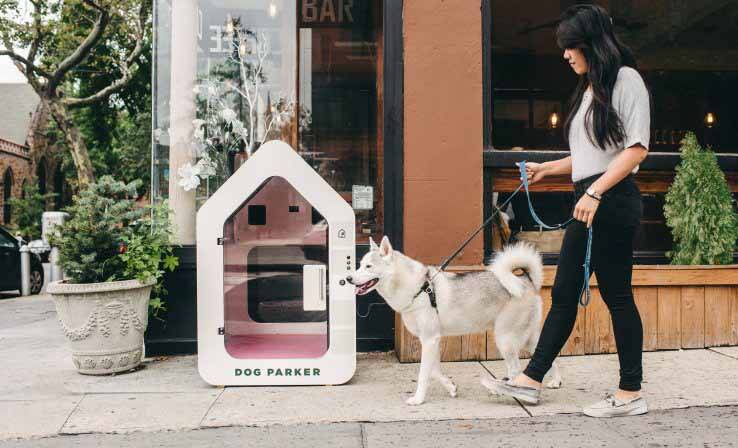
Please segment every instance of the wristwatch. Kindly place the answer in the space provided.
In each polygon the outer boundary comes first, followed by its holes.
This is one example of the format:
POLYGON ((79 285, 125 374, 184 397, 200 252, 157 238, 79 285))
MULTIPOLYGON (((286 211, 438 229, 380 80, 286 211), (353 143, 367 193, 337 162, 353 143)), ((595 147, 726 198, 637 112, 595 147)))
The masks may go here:
POLYGON ((590 186, 586 191, 586 194, 591 197, 599 201, 603 198, 602 197, 594 188, 595 187, 590 186))

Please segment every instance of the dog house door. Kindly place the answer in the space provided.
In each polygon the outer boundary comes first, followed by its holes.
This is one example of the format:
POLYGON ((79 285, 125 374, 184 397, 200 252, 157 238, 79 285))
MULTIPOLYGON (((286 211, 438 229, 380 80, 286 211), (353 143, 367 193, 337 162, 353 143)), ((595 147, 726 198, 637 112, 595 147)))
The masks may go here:
POLYGON ((328 225, 326 220, 286 179, 274 176, 267 179, 224 223, 224 338, 227 352, 234 358, 316 358, 324 355, 329 345, 328 328, 328 225))

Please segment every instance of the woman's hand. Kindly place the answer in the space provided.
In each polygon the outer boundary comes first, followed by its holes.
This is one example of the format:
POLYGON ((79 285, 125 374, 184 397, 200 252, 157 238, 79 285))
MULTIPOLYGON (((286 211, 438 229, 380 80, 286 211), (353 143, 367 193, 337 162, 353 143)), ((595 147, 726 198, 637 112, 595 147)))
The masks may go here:
POLYGON ((587 228, 591 227, 595 214, 599 206, 599 201, 586 194, 584 194, 577 203, 574 210, 574 218, 587 224, 587 228))
POLYGON ((542 180, 548 174, 549 170, 545 163, 526 162, 526 173, 529 180, 529 184, 533 184, 538 182, 542 180))

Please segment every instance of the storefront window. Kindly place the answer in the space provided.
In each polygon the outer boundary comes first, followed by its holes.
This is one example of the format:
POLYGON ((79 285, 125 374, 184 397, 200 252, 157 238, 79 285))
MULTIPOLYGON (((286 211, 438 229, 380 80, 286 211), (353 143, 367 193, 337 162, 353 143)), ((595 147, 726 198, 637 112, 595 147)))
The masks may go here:
MULTIPOLYGON (((735 54, 738 37, 736 30, 738 3, 719 1, 693 2, 669 2, 664 0, 624 1, 605 0, 596 2, 610 11, 617 33, 636 54, 639 69, 652 93, 651 151, 676 152, 683 135, 688 131, 694 131, 703 143, 711 145, 717 152, 738 152, 738 112, 735 107, 738 97, 738 58, 735 54)), ((556 44, 555 31, 560 13, 576 1, 550 2, 528 2, 529 8, 518 2, 491 0, 492 25, 493 145, 496 149, 519 147, 525 149, 566 149, 562 131, 567 111, 567 103, 577 81, 576 76, 562 59, 562 52, 556 44)))
POLYGON ((381 166, 383 161, 381 80, 382 2, 369 0, 262 0, 247 2, 208 0, 156 0, 156 52, 153 192, 155 200, 168 199, 180 226, 189 227, 182 215, 192 215, 264 142, 275 139, 287 142, 301 155, 354 207, 357 217, 357 242, 365 242, 370 235, 381 236, 383 229, 383 179, 381 166))
MULTIPOLYGON (((664 197, 673 178, 680 142, 686 132, 693 131, 704 146, 710 146, 718 153, 721 166, 735 166, 731 155, 738 153, 738 112, 734 106, 738 100, 738 59, 734 55, 738 37, 735 31, 738 18, 738 3, 714 1, 698 2, 668 2, 664 0, 630 1, 595 1, 611 13, 616 32, 635 53, 639 69, 650 91, 652 108, 650 154, 635 179, 641 184, 644 212, 635 247, 638 263, 666 263, 665 252, 672 247, 671 236, 663 215, 664 197)), ((563 125, 567 117, 568 102, 577 82, 577 77, 565 62, 555 37, 558 17, 564 10, 579 1, 545 2, 513 2, 489 0, 490 59, 491 97, 491 163, 485 162, 485 169, 491 170, 497 204, 505 200, 519 182, 512 160, 553 160, 568 156, 568 148, 563 135, 563 125)), ((497 225, 514 238, 531 241, 553 261, 560 248, 563 232, 549 232, 538 230, 522 197, 514 199, 507 211, 508 222, 497 225)), ((547 223, 562 222, 572 215, 574 201, 569 178, 547 180, 532 197, 538 214, 547 223)), ((727 172, 731 187, 735 190, 734 173, 727 172)))

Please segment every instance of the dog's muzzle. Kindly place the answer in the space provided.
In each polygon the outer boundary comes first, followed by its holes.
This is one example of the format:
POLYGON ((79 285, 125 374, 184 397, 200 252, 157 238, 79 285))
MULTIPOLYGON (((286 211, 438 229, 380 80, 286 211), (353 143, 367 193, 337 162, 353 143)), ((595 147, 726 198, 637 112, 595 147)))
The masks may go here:
POLYGON ((372 279, 366 282, 359 284, 354 283, 354 279, 349 275, 346 280, 351 284, 356 287, 355 294, 358 295, 364 295, 370 292, 373 288, 378 282, 379 280, 378 278, 372 279))

